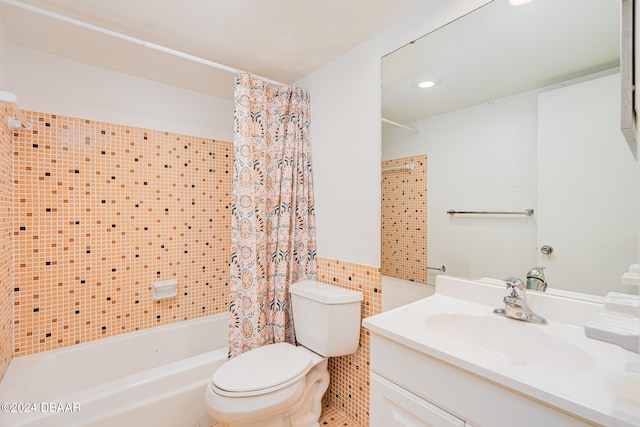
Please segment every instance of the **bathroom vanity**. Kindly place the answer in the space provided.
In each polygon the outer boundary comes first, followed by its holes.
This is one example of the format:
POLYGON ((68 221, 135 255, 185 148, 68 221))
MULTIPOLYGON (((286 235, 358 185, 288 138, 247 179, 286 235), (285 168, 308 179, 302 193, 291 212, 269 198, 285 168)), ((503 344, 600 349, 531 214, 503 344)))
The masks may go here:
POLYGON ((589 425, 640 426, 640 355, 614 345, 586 338, 583 326, 592 314, 603 310, 600 304, 533 292, 527 294, 527 302, 533 311, 549 320, 545 326, 497 316, 492 310, 503 306, 504 288, 448 276, 438 276, 435 295, 364 320, 363 324, 371 333, 371 426, 485 426, 492 427, 585 426, 589 425))

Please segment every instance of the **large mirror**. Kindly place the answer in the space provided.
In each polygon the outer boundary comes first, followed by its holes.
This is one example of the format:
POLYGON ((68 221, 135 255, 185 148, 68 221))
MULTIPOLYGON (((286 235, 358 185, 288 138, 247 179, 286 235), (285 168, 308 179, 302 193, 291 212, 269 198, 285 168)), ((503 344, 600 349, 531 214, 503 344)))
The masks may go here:
POLYGON ((620 284, 620 277, 638 258, 638 186, 637 165, 620 130, 620 1, 608 0, 534 0, 517 7, 507 0, 496 0, 382 58, 382 274, 431 285, 445 266, 447 274, 489 281, 513 275, 524 278, 533 266, 542 266, 550 292, 604 295, 610 291, 633 292, 631 288, 620 284))

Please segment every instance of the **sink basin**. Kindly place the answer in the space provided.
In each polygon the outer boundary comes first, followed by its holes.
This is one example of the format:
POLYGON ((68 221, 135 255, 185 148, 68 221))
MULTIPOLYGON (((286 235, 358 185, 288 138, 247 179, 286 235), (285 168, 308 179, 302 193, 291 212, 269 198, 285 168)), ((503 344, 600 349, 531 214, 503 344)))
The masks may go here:
POLYGON ((467 351, 472 351, 494 359, 528 368, 539 369, 545 372, 579 372, 587 370, 594 366, 594 362, 590 355, 580 348, 548 332, 549 325, 538 325, 497 316, 473 315, 458 313, 441 313, 428 316, 424 321, 425 327, 432 333, 442 339, 458 346, 467 351))

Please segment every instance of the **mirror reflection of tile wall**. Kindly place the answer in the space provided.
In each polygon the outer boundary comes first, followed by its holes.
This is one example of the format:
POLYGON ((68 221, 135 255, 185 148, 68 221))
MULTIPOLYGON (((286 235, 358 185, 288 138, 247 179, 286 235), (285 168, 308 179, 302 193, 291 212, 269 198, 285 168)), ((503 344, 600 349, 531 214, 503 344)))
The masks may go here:
POLYGON ((427 155, 415 156, 382 161, 382 256, 381 269, 382 275, 395 277, 423 283, 427 283, 427 155), (394 168, 414 164, 414 170, 394 168))

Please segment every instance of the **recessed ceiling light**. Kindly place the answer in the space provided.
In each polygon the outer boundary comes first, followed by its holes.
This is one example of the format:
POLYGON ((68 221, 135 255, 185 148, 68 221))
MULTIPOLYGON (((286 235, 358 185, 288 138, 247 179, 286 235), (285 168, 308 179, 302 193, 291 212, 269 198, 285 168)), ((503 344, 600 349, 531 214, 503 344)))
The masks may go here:
POLYGON ((435 86, 436 83, 433 81, 428 80, 420 82, 418 84, 419 89, 420 88, 429 88, 435 86))
POLYGON ((514 6, 518 6, 523 5, 533 0, 509 0, 509 3, 514 6))

